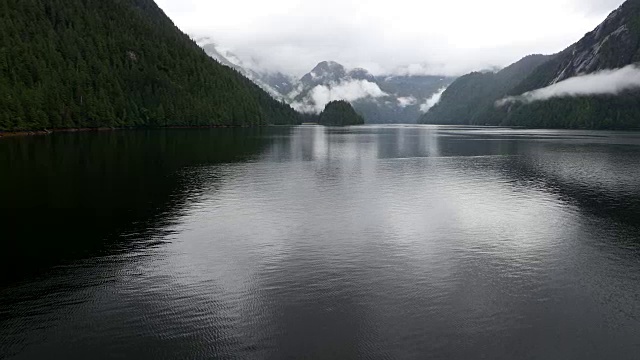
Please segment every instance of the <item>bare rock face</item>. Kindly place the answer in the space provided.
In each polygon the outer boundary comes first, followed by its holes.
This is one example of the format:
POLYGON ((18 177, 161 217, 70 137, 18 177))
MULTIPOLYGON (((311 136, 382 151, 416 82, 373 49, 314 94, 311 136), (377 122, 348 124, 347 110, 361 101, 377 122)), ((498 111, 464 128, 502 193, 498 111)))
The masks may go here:
POLYGON ((629 0, 614 12, 599 26, 563 53, 563 58, 554 77, 548 84, 552 84, 580 74, 590 73, 601 70, 619 68, 640 60, 640 0, 629 0))
POLYGON ((337 82, 346 77, 347 73, 346 69, 341 64, 331 61, 323 61, 316 66, 311 72, 302 77, 301 82, 304 86, 310 87, 333 82, 337 82))

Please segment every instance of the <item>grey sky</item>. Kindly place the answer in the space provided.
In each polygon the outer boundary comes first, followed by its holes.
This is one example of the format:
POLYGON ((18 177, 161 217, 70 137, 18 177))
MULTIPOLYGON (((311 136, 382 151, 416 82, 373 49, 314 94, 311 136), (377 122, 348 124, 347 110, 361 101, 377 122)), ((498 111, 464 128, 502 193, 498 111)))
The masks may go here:
POLYGON ((253 59, 256 67, 301 75, 323 60, 334 60, 351 67, 364 67, 377 74, 402 73, 420 73, 456 75, 493 66, 504 66, 530 53, 555 53, 576 41, 593 28, 621 4, 624 0, 542 0, 530 1, 508 0, 421 0, 398 0, 390 1, 368 0, 334 0, 314 1, 292 0, 214 0, 155 0, 183 31, 198 36, 209 36, 218 44, 246 59, 253 59))

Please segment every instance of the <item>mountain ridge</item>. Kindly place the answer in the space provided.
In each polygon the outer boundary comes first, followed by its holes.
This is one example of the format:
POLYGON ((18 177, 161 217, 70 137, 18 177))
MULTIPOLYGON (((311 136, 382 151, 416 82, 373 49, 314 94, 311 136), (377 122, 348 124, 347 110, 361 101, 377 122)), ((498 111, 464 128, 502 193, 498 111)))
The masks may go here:
POLYGON ((323 111, 325 105, 332 100, 348 100, 357 112, 365 117, 368 123, 415 123, 422 113, 421 109, 429 99, 453 81, 453 77, 422 75, 386 75, 376 76, 363 68, 348 68, 335 61, 321 61, 308 72, 297 79, 279 72, 258 71, 238 59, 232 60, 228 57, 236 57, 232 53, 221 51, 210 38, 201 38, 197 41, 211 57, 236 70, 254 82, 278 100, 286 102, 299 111, 318 114, 323 111), (322 100, 319 104, 317 100, 322 100))
POLYGON ((421 112, 420 108, 428 99, 452 82, 454 78, 442 76, 413 75, 375 76, 365 69, 361 68, 348 69, 336 62, 322 61, 312 71, 303 76, 301 82, 293 93, 293 106, 299 110, 307 110, 314 107, 317 113, 324 104, 315 104, 314 90, 332 91, 350 87, 355 91, 360 91, 360 96, 353 95, 354 99, 347 99, 358 113, 362 115, 368 123, 415 123, 420 116, 421 112), (334 69, 335 73, 329 73, 327 69, 334 69))
POLYGON ((621 68, 640 61, 640 0, 627 0, 594 29, 578 41, 557 54, 551 56, 540 64, 529 67, 529 73, 516 84, 509 84, 504 81, 493 79, 493 86, 503 87, 505 93, 500 96, 496 93, 490 95, 468 92, 463 96, 458 96, 455 101, 448 101, 455 96, 455 89, 463 86, 462 81, 469 78, 467 74, 451 85, 442 97, 442 101, 421 118, 422 123, 438 123, 563 128, 584 128, 589 129, 618 128, 623 129, 640 127, 640 90, 626 92, 616 95, 597 95, 574 97, 560 97, 528 104, 515 103, 499 108, 489 103, 507 96, 516 96, 552 85, 580 75, 596 73, 601 70, 621 68), (449 116, 458 112, 460 107, 466 107, 466 113, 461 116, 449 116), (475 96, 480 97, 482 101, 476 101, 475 96))

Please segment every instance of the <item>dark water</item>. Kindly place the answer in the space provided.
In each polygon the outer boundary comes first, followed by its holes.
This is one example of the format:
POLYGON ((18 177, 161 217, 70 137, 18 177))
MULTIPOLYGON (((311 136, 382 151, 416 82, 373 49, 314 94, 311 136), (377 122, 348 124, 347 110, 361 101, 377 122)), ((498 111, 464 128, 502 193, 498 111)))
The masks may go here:
POLYGON ((0 358, 165 358, 169 359, 204 358, 539 359, 637 359, 640 355, 640 133, 548 131, 430 127, 369 127, 338 129, 299 127, 246 130, 185 130, 63 134, 51 136, 0 139, 0 189, 2 276, 0 287, 0 358))

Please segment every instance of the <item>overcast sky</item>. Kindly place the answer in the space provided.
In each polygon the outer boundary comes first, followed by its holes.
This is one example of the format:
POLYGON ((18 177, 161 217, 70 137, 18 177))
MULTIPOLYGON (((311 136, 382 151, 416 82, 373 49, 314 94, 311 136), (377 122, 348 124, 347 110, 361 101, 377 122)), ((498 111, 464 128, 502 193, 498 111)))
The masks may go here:
POLYGON ((421 0, 329 0, 319 1, 297 0, 155 0, 184 32, 197 36, 210 36, 218 44, 245 58, 253 58, 265 69, 281 71, 295 75, 303 75, 322 60, 335 60, 349 67, 364 67, 376 74, 389 74, 402 72, 457 75, 494 66, 505 66, 528 54, 557 52, 578 40, 605 19, 608 14, 622 4, 623 0, 421 0))

